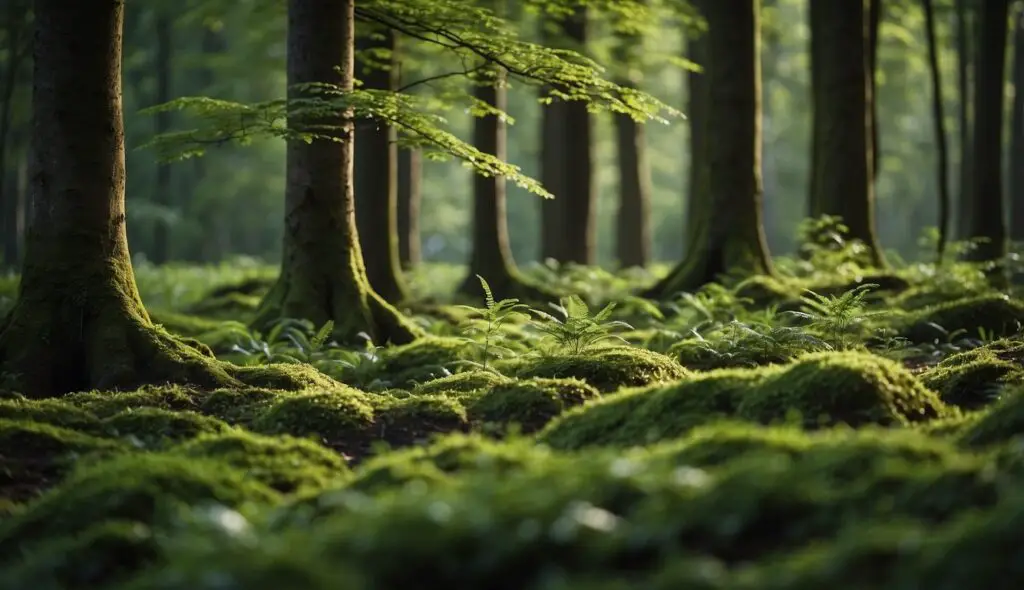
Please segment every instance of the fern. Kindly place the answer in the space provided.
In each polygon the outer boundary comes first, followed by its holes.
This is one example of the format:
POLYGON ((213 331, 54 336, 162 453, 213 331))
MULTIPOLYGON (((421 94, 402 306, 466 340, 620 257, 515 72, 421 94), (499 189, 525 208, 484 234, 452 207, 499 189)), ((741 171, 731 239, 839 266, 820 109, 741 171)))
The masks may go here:
POLYGON ((837 349, 844 350, 849 347, 849 336, 863 328, 865 320, 884 314, 884 311, 870 311, 866 309, 865 297, 874 289, 878 288, 878 284, 864 284, 838 295, 821 295, 809 290, 800 298, 804 305, 802 311, 790 311, 786 313, 807 321, 809 328, 820 333, 824 337, 837 349))
POLYGON ((502 329, 505 324, 511 321, 528 319, 529 315, 525 312, 530 310, 529 306, 522 304, 515 298, 496 300, 490 286, 482 276, 476 275, 484 292, 485 306, 480 308, 464 305, 456 306, 470 313, 470 319, 465 322, 462 331, 468 343, 478 349, 482 362, 481 367, 487 370, 490 359, 514 354, 513 350, 500 344, 505 340, 505 334, 502 329))
POLYGON ((534 324, 540 331, 555 341, 559 348, 573 355, 579 355, 600 342, 613 339, 629 344, 622 338, 609 332, 616 327, 631 330, 632 326, 622 321, 610 321, 609 317, 617 305, 613 302, 609 303, 597 313, 592 316, 588 305, 577 294, 562 298, 559 305, 552 305, 562 318, 537 310, 531 310, 542 321, 534 324))

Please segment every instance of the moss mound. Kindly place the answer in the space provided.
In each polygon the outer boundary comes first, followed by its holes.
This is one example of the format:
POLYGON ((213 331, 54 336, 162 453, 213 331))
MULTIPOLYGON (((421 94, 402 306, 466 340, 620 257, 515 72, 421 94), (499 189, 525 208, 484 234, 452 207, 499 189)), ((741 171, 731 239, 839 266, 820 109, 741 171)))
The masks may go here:
POLYGON ((72 405, 63 400, 55 399, 32 400, 24 399, 12 399, 10 400, 0 400, 0 419, 18 420, 32 422, 37 422, 84 432, 96 433, 101 430, 100 420, 93 414, 87 410, 72 405))
POLYGON ((475 397, 466 400, 469 413, 474 421, 496 424, 505 427, 516 424, 525 434, 537 431, 565 410, 601 396, 595 388, 578 379, 556 379, 532 378, 496 385, 475 397))
POLYGON ((34 549, 24 561, 12 565, 4 574, 4 583, 6 588, 22 588, 84 590, 108 587, 143 569, 157 560, 158 548, 151 531, 148 527, 139 523, 121 522, 110 522, 91 527, 82 533, 49 541, 34 549))
POLYGON ((127 438, 146 448, 159 448, 175 442, 192 438, 201 434, 220 433, 228 432, 232 428, 220 420, 190 411, 182 411, 174 412, 157 408, 141 408, 126 410, 104 419, 102 424, 109 436, 127 438))
POLYGON ((1001 444, 1017 438, 1024 434, 1024 387, 1014 387, 1008 389, 999 400, 981 413, 961 430, 960 441, 965 445, 971 447, 980 447, 1001 444))
POLYGON ((353 389, 348 391, 335 391, 324 393, 307 393, 281 397, 253 422, 252 429, 265 434, 286 434, 302 437, 316 437, 329 446, 349 454, 359 453, 373 436, 374 414, 372 403, 367 395, 353 389))
POLYGON ((198 409, 198 394, 194 390, 176 385, 166 385, 164 386, 145 386, 137 390, 121 392, 117 391, 97 391, 68 394, 60 399, 72 405, 86 410, 101 418, 105 418, 126 410, 145 408, 155 408, 174 411, 194 411, 198 409))
POLYGON ((949 333, 963 330, 967 336, 977 336, 979 329, 999 337, 1008 336, 1020 331, 1020 325, 1024 323, 1024 304, 1001 294, 995 294, 961 299, 926 307, 913 314, 906 322, 901 335, 914 342, 922 343, 937 340, 944 341, 949 333))
POLYGON ((327 390, 345 390, 345 386, 308 364, 279 363, 270 365, 235 367, 232 374, 249 387, 290 391, 300 391, 312 389, 327 390))
POLYGON ((476 370, 463 372, 422 383, 413 388, 412 395, 419 395, 447 393, 468 393, 483 390, 495 386, 509 383, 514 381, 493 371, 476 370))
POLYGON ((12 555, 38 541, 79 534, 100 523, 116 521, 136 522, 146 524, 154 523, 165 509, 178 505, 196 505, 206 502, 213 502, 229 507, 239 507, 249 503, 268 504, 278 500, 278 494, 262 484, 225 464, 181 456, 154 454, 131 454, 115 457, 77 470, 60 485, 13 517, 0 523, 0 555, 12 555))
POLYGON ((603 393, 614 391, 623 387, 633 387, 673 381, 686 377, 690 373, 673 359, 658 353, 638 348, 616 347, 593 350, 578 356, 557 356, 532 359, 519 359, 510 368, 520 378, 577 378, 593 386, 603 393))
POLYGON ((200 403, 200 411, 204 414, 218 418, 232 424, 248 425, 286 394, 271 389, 253 388, 232 388, 215 390, 203 398, 200 403))
POLYGON ((203 435, 173 448, 169 452, 199 459, 210 459, 226 463, 271 488, 284 493, 297 493, 322 489, 345 480, 350 474, 347 464, 338 454, 310 441, 288 436, 267 437, 239 431, 223 434, 211 434, 203 435))
POLYGON ((18 501, 33 497, 41 491, 50 487, 65 473, 70 470, 77 459, 87 455, 122 452, 129 449, 126 445, 80 432, 42 423, 17 420, 0 419, 0 497, 18 501))
POLYGON ((441 433, 466 431, 470 428, 466 410, 458 401, 444 396, 417 396, 385 401, 375 409, 375 422, 380 438, 392 445, 401 446, 426 442, 432 436, 441 433))
POLYGON ((766 374, 765 379, 743 397, 737 409, 742 418, 760 422, 771 422, 783 419, 793 412, 798 412, 807 426, 843 423, 854 427, 867 424, 902 425, 948 416, 952 414, 935 393, 929 390, 899 364, 872 354, 848 352, 844 353, 815 353, 803 356, 782 370, 766 374))
POLYGON ((254 295, 237 292, 231 292, 202 299, 186 309, 186 313, 213 318, 237 319, 241 317, 249 317, 253 315, 259 306, 261 299, 261 295, 254 295))
POLYGON ((427 382, 450 375, 452 367, 461 360, 465 360, 467 352, 465 342, 452 338, 426 337, 404 345, 387 348, 382 352, 377 374, 385 383, 385 387, 402 388, 413 388, 418 384, 427 382))
POLYGON ((939 394, 944 402, 969 410, 977 409, 989 404, 997 398, 1002 387, 1008 384, 1024 384, 1024 371, 1018 363, 1001 358, 1000 352, 1009 355, 1016 354, 1016 350, 1010 351, 986 346, 968 352, 952 355, 921 375, 922 383, 939 394))

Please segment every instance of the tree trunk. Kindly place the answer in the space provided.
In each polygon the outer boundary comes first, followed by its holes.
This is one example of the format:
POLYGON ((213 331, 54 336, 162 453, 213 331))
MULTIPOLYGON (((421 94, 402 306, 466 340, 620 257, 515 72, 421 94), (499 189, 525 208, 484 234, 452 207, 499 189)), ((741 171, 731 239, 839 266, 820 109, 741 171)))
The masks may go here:
POLYGON ((718 279, 726 272, 773 273, 762 225, 760 61, 759 56, 759 0, 715 0, 702 4, 709 25, 707 72, 706 172, 698 177, 698 183, 706 183, 706 189, 697 190, 701 200, 695 203, 693 248, 669 278, 646 294, 661 297, 669 297, 681 291, 691 291, 718 279))
MULTIPOLYGON (((172 52, 172 20, 167 14, 158 14, 156 21, 156 53, 155 57, 156 81, 156 104, 163 104, 171 100, 172 52)), ((154 226, 152 261, 158 264, 167 263, 170 258, 169 227, 166 219, 160 215, 154 226)), ((160 206, 169 210, 172 206, 171 167, 165 163, 158 163, 156 173, 156 202, 160 206)), ((171 113, 164 111, 156 114, 155 121, 155 134, 160 135, 170 131, 171 113)), ((163 13, 165 9, 158 7, 157 10, 163 13)))
MULTIPOLYGON (((567 148, 565 118, 566 104, 558 98, 551 98, 551 102, 543 106, 541 114, 541 146, 540 179, 542 184, 555 198, 540 200, 541 238, 540 256, 542 260, 552 260, 560 262, 566 260, 566 237, 564 229, 567 194, 567 174, 564 163, 567 148)), ((555 23, 547 19, 541 19, 541 38, 546 46, 559 46, 565 41, 550 31, 549 27, 553 27, 555 23)), ((542 96, 549 97, 553 88, 545 87, 541 90, 542 96)))
POLYGON ((974 130, 973 163, 974 169, 969 238, 984 238, 988 240, 970 253, 970 259, 978 261, 995 261, 1006 255, 1006 227, 1003 203, 1002 159, 1003 103, 1005 76, 1008 10, 1009 0, 985 0, 980 6, 980 34, 978 39, 977 70, 974 82, 974 130))
POLYGON ((871 181, 873 185, 879 169, 879 158, 880 154, 878 122, 877 93, 878 52, 879 46, 879 35, 882 16, 882 0, 868 0, 867 17, 867 62, 866 66, 868 89, 868 101, 870 116, 870 134, 872 167, 872 175, 871 181))
POLYGON ((944 115, 941 75, 939 60, 933 1, 923 0, 932 87, 933 122, 937 147, 937 184, 939 196, 939 239, 937 255, 939 263, 943 260, 948 239, 949 213, 951 200, 948 179, 948 163, 947 142, 944 115))
POLYGON ((0 373, 7 373, 8 386, 34 398, 81 390, 133 387, 149 382, 188 382, 208 387, 237 383, 220 364, 153 326, 141 302, 132 271, 125 229, 124 190, 125 185, 124 140, 121 105, 120 54, 124 0, 36 0, 35 5, 32 165, 33 218, 26 241, 26 253, 17 303, 0 327, 0 373))
MULTIPOLYGON (((617 219, 617 240, 616 244, 617 258, 621 268, 644 267, 649 263, 651 244, 649 217, 651 183, 646 155, 644 127, 628 115, 615 113, 613 117, 615 122, 619 175, 619 207, 617 219)), ((634 34, 622 34, 617 42, 615 62, 629 71, 617 82, 622 86, 635 88, 639 84, 640 72, 635 66, 638 52, 642 52, 643 38, 634 34)))
POLYGON ((1013 84, 1015 90, 1011 120, 1010 169, 1010 212, 1009 237, 1012 242, 1024 242, 1024 10, 1018 9, 1014 19, 1013 84))
POLYGON ((0 261, 13 268, 18 264, 20 246, 17 232, 19 204, 16 188, 16 179, 8 176, 9 163, 12 129, 12 105, 21 67, 31 48, 30 37, 24 29, 25 18, 23 12, 28 9, 27 2, 18 2, 14 0, 8 0, 10 3, 4 17, 7 24, 7 34, 8 55, 2 77, 0 89, 0 232, 3 236, 0 242, 0 261))
MULTIPOLYGON (((689 151, 690 159, 684 235, 685 250, 683 254, 687 256, 695 247, 694 241, 699 235, 699 203, 707 200, 706 191, 707 187, 706 180, 703 176, 707 169, 707 154, 706 139, 707 131, 708 95, 707 79, 708 41, 707 32, 687 40, 690 59, 703 67, 701 72, 690 71, 687 77, 688 89, 689 151)), ((695 6, 702 5, 695 2, 695 6)))
POLYGON ((973 178, 973 164, 972 77, 974 73, 973 47, 976 42, 974 35, 976 29, 972 24, 969 6, 970 0, 956 0, 955 4, 958 101, 958 129, 960 149, 957 208, 958 212, 954 235, 959 240, 965 239, 970 234, 971 197, 973 178))
POLYGON ((871 262, 877 266, 885 265, 877 238, 875 223, 871 114, 871 91, 865 5, 862 0, 838 2, 831 0, 810 0, 810 24, 812 39, 813 164, 810 210, 811 217, 826 215, 840 216, 850 230, 850 237, 862 241, 871 253, 871 262))
MULTIPOLYGON (((281 272, 277 282, 261 304, 253 325, 261 329, 279 318, 303 318, 320 325, 333 320, 335 338, 343 342, 354 342, 360 332, 365 332, 378 343, 410 341, 422 332, 370 288, 363 260, 355 219, 353 172, 354 135, 350 112, 320 121, 288 121, 289 126, 300 129, 308 125, 343 125, 337 140, 291 141, 287 145, 286 166, 285 227, 281 272)), ((287 72, 289 100, 303 97, 296 85, 315 82, 335 84, 344 90, 352 90, 354 65, 354 0, 290 0, 288 6, 287 72)))
MULTIPOLYGON (((592 130, 592 118, 586 103, 581 101, 572 101, 564 104, 565 158, 562 164, 565 171, 564 213, 564 222, 560 229, 564 235, 564 261, 585 265, 595 264, 596 260, 596 194, 593 179, 592 130)), ((586 6, 580 6, 563 23, 563 29, 567 38, 573 42, 579 52, 584 52, 588 38, 588 12, 586 6)))
MULTIPOLYGON (((367 275, 371 286, 385 301, 396 303, 406 299, 408 295, 399 260, 397 219, 398 161, 397 133, 394 127, 380 124, 370 119, 356 124, 355 176, 356 218, 367 275)), ((357 37, 356 47, 359 52, 384 50, 390 53, 388 69, 383 69, 377 64, 356 60, 356 73, 366 89, 392 91, 397 89, 397 36, 389 30, 379 31, 372 37, 368 34, 357 37)))
POLYGON ((421 264, 421 242, 419 225, 422 175, 422 155, 419 149, 400 149, 398 159, 398 186, 397 227, 399 242, 399 258, 402 269, 409 270, 421 264))

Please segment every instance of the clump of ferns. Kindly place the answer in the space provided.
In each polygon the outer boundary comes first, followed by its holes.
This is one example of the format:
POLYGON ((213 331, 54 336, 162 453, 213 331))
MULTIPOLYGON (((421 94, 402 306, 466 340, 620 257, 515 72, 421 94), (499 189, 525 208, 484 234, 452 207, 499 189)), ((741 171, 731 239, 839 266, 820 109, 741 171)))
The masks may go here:
POLYGON ((468 318, 463 322, 462 329, 463 339, 476 358, 462 361, 463 364, 490 371, 489 361, 513 356, 518 352, 505 344, 509 339, 508 325, 529 321, 531 308, 514 298, 496 300, 489 284, 482 276, 476 275, 484 292, 484 307, 462 305, 456 306, 467 312, 468 318))
POLYGON ((734 320, 713 326, 702 334, 697 328, 690 331, 691 337, 676 344, 669 349, 669 354, 675 356, 687 367, 701 369, 711 369, 729 367, 750 367, 787 362, 804 353, 834 349, 828 342, 800 327, 779 324, 774 308, 765 313, 765 321, 745 321, 734 320))
POLYGON ((879 287, 875 284, 863 284, 837 295, 822 295, 809 290, 800 298, 802 305, 801 311, 792 311, 782 312, 800 320, 806 329, 822 338, 836 350, 845 350, 861 343, 870 329, 869 321, 878 318, 886 313, 884 310, 869 310, 866 298, 871 291, 879 287))
POLYGON ((532 325, 542 336, 540 352, 551 354, 581 355, 599 344, 611 341, 617 341, 628 346, 627 340, 611 332, 615 330, 633 330, 633 326, 623 321, 610 319, 617 303, 611 301, 596 313, 592 313, 588 304, 577 295, 571 295, 560 299, 559 304, 549 304, 555 313, 548 313, 542 310, 530 309, 536 318, 532 325))

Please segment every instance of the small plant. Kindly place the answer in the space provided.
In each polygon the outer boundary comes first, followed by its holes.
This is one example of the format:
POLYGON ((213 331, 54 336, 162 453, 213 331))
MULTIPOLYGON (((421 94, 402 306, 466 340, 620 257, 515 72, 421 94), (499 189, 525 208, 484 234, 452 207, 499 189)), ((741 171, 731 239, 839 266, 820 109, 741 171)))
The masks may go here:
POLYGON ((462 331, 470 345, 476 348, 482 361, 478 365, 487 370, 489 361, 493 358, 501 358, 515 353, 512 349, 502 345, 506 335, 502 328, 507 322, 530 319, 527 313, 531 308, 514 298, 496 300, 488 283, 482 276, 476 275, 485 294, 485 306, 481 308, 464 305, 457 306, 471 313, 471 317, 464 323, 462 331))
POLYGON ((618 328, 633 330, 632 326, 623 321, 609 320, 616 303, 612 302, 592 316, 588 305, 576 294, 561 298, 560 305, 551 305, 562 317, 561 319, 540 310, 530 310, 542 321, 534 324, 540 331, 555 341, 559 349, 573 355, 578 355, 600 342, 615 338, 623 343, 628 344, 625 340, 618 336, 608 333, 613 329, 618 328))
POLYGON ((809 290, 800 298, 804 305, 802 311, 785 312, 807 321, 810 329, 818 332, 835 348, 843 350, 849 348, 848 336, 861 330, 866 319, 883 314, 879 311, 868 311, 864 300, 871 290, 878 288, 877 284, 864 284, 849 290, 839 295, 821 295, 809 290))
POLYGON ((333 362, 342 369, 337 377, 341 380, 356 387, 368 391, 384 389, 390 386, 390 382, 383 380, 379 377, 379 370, 385 348, 374 344, 371 337, 363 331, 356 335, 365 342, 363 350, 339 350, 335 352, 333 362))

